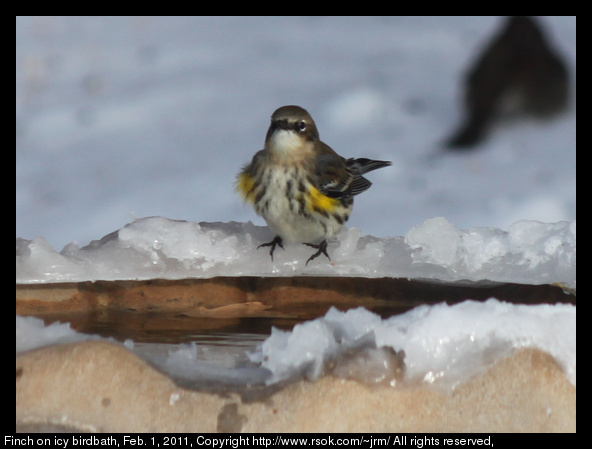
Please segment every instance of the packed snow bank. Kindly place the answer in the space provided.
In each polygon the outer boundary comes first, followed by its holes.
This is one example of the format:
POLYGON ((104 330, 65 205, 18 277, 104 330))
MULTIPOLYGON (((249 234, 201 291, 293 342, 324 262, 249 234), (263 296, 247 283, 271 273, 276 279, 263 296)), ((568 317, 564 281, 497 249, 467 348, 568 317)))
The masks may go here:
MULTIPOLYGON (((568 379, 575 385, 576 379, 576 307, 572 305, 515 305, 492 299, 485 302, 468 301, 451 306, 444 303, 432 306, 420 306, 404 314, 385 319, 362 308, 341 312, 333 308, 323 317, 296 325, 292 331, 273 330, 263 343, 260 336, 250 339, 248 346, 241 340, 239 347, 216 347, 214 351, 194 343, 177 345, 155 344, 136 344, 127 340, 126 346, 176 379, 196 386, 217 383, 229 386, 269 384, 306 377, 314 380, 327 373, 369 382, 389 381, 389 376, 396 376, 393 358, 395 350, 401 357, 404 351, 404 381, 425 383, 446 389, 453 388, 469 378, 484 371, 494 363, 519 348, 536 347, 552 355, 559 363, 568 379)), ((52 344, 78 341, 96 337, 73 332, 68 324, 53 324, 45 327, 40 319, 16 316, 16 352, 52 344)))
POLYGON ((150 217, 137 220, 112 233, 81 248, 71 243, 58 253, 42 238, 16 240, 16 283, 73 282, 93 280, 104 280, 205 278, 219 276, 318 276, 396 277, 450 281, 465 280, 477 281, 484 280, 533 284, 545 284, 559 282, 571 287, 576 285, 576 222, 542 223, 534 221, 518 221, 506 231, 495 228, 477 228, 458 230, 444 218, 433 218, 410 230, 405 237, 378 238, 363 235, 357 228, 344 229, 329 245, 331 260, 321 257, 306 265, 312 250, 304 245, 286 246, 286 250, 276 249, 273 262, 265 248, 257 250, 257 246, 274 238, 267 227, 256 226, 251 223, 201 223, 173 220, 161 217, 150 217))

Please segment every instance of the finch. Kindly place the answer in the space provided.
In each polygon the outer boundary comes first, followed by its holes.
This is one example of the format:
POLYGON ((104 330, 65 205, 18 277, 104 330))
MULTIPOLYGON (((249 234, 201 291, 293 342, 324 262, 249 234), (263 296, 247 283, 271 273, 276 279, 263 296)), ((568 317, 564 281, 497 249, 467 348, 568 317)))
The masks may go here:
POLYGON ((273 113, 263 149, 256 153, 251 162, 243 167, 237 178, 236 189, 246 202, 253 206, 257 214, 263 217, 275 236, 273 240, 258 247, 270 247, 271 260, 277 246, 284 248, 283 243, 302 243, 316 249, 305 264, 323 254, 330 260, 327 250, 327 240, 336 235, 344 223, 348 220, 353 208, 353 197, 368 189, 372 183, 361 175, 370 171, 391 165, 391 162, 359 158, 345 159, 320 140, 315 122, 306 110, 298 106, 282 106, 273 113))

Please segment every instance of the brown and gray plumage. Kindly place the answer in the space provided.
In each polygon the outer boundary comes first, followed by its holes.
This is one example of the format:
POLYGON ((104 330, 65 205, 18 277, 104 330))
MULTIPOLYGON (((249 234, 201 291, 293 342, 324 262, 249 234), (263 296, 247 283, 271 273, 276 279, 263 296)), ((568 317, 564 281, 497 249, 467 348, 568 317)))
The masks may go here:
POLYGON ((328 257, 326 240, 336 235, 351 214, 353 206, 353 197, 367 190, 373 184, 362 175, 373 170, 391 165, 389 161, 380 161, 363 158, 343 158, 320 139, 317 127, 309 113, 299 106, 290 105, 281 107, 273 113, 263 149, 257 152, 250 162, 244 166, 238 176, 236 188, 246 202, 251 203, 257 214, 263 217, 276 236, 273 240, 260 246, 269 246, 272 259, 276 246, 283 247, 283 243, 303 243, 319 250, 308 259, 307 263, 322 254, 328 257))

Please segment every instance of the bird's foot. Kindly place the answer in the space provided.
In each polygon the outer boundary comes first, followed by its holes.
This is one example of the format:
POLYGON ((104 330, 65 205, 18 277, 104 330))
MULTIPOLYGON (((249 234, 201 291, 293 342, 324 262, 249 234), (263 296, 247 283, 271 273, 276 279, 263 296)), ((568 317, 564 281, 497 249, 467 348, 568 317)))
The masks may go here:
POLYGON ((313 248, 318 249, 318 251, 311 256, 307 261, 305 265, 307 265, 310 261, 323 254, 330 260, 331 260, 327 252, 327 242, 328 241, 324 240, 319 244, 304 243, 304 244, 313 248))
POLYGON ((275 250, 276 246, 278 246, 284 249, 282 241, 282 238, 279 236, 277 236, 271 241, 260 245, 256 248, 258 249, 262 247, 266 247, 270 246, 271 248, 269 253, 271 257, 271 258, 273 262, 273 254, 275 250))

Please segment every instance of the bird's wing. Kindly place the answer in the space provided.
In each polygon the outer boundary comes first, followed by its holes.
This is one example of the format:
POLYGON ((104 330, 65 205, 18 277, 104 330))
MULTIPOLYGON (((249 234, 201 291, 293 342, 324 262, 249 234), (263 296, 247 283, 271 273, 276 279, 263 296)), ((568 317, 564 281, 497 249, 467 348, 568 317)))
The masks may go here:
POLYGON ((333 198, 347 198, 358 194, 366 190, 371 186, 371 182, 362 177, 358 168, 347 164, 345 160, 339 156, 330 154, 324 154, 319 157, 317 161, 318 187, 321 192, 326 195, 333 198))

